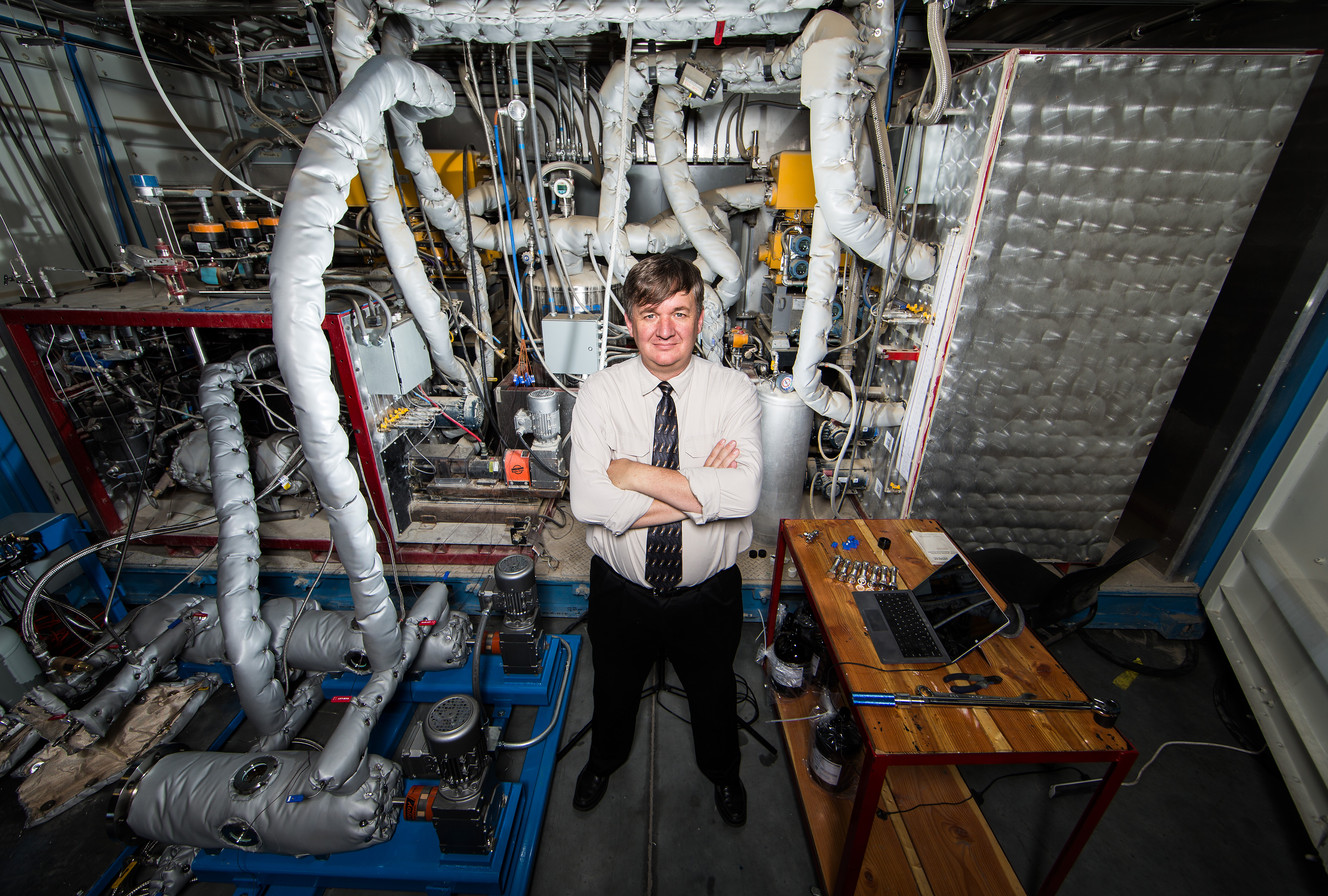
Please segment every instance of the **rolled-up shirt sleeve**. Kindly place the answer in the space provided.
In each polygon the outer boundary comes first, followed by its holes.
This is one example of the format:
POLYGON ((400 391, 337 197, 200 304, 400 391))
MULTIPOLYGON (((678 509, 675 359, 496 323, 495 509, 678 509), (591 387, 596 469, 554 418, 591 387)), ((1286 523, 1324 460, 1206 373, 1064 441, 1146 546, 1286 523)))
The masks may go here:
MULTIPOLYGON (((755 390, 745 376, 735 374, 723 385, 731 391, 731 398, 726 404, 716 423, 717 438, 736 440, 739 450, 738 465, 732 468, 713 468, 704 466, 704 455, 698 464, 688 464, 680 469, 701 506, 701 512, 687 514, 693 523, 701 525, 717 519, 739 519, 751 515, 756 509, 759 499, 762 475, 761 412, 755 390)), ((704 446, 708 456, 710 446, 704 446)))
POLYGON ((616 536, 622 535, 652 507, 652 498, 641 493, 617 488, 608 478, 607 469, 611 459, 630 456, 613 444, 614 430, 603 391, 591 380, 580 389, 573 412, 569 479, 570 503, 573 515, 584 524, 601 526, 616 536))

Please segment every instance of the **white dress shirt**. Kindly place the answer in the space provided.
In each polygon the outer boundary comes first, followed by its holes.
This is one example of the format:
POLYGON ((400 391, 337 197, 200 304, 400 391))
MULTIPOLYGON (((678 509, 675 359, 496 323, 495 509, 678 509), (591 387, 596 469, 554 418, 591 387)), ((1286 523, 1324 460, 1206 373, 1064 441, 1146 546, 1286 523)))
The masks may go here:
MULTIPOLYGON (((671 381, 679 424, 679 468, 701 506, 700 513, 689 513, 682 522, 682 587, 694 585, 731 566, 752 541, 751 516, 759 498, 762 464, 759 405, 754 387, 746 375, 697 356, 671 381), (718 440, 736 440, 739 451, 736 468, 708 468, 703 465, 718 440)), ((659 397, 658 382, 637 357, 593 374, 580 386, 571 427, 570 494, 572 513, 587 526, 587 546, 621 575, 648 588, 644 573, 648 527, 630 528, 653 505, 651 496, 614 487, 606 472, 610 461, 624 458, 650 465, 652 459, 655 416, 659 397)))

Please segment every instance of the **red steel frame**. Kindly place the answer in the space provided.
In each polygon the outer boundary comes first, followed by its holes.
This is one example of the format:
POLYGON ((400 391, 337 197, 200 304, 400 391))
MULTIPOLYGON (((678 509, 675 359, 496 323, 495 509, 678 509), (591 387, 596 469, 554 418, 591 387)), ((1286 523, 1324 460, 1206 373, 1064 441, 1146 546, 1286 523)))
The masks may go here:
MULTIPOLYGON (((877 753, 865 737, 864 767, 851 813, 844 851, 840 860, 838 878, 832 885, 837 896, 852 896, 856 888, 881 793, 890 765, 955 765, 1090 762, 1108 762, 1107 774, 1092 796, 1038 891, 1039 896, 1053 896, 1059 889, 1137 758, 1135 749, 1100 751, 1096 750, 990 753, 937 753, 910 755, 877 753)), ((766 634, 767 648, 773 641, 785 561, 785 530, 781 520, 777 542, 766 634)), ((794 563, 813 611, 819 617, 819 612, 806 585, 806 575, 794 555, 794 563)), ((860 714, 861 707, 852 704, 859 730, 869 731, 860 714)), ((828 642, 826 646, 837 666, 833 645, 828 642)))
MULTIPOLYGON (((17 306, 0 310, 0 314, 12 343, 28 372, 29 380, 45 408, 64 449, 106 531, 113 533, 123 530, 124 521, 120 519, 73 424, 55 394, 26 328, 32 326, 123 326, 144 327, 272 329, 272 313, 258 310, 163 310, 42 308, 17 306)), ((391 525, 391 509, 382 485, 377 456, 371 441, 371 425, 357 389, 345 387, 356 382, 349 346, 342 320, 348 312, 332 312, 325 315, 322 326, 330 345, 334 368, 345 398, 355 449, 365 468, 369 498, 384 526, 391 525)), ((279 539, 265 544, 276 549, 325 549, 328 540, 279 539)), ((214 544, 215 537, 172 537, 172 544, 214 544)))

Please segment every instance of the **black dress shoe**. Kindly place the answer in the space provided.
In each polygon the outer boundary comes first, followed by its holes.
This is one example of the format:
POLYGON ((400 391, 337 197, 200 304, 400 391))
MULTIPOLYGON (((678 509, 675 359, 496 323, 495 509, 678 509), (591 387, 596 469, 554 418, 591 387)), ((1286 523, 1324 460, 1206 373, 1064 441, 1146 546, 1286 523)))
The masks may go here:
POLYGON ((574 809, 581 811, 588 811, 592 809, 601 801, 607 790, 609 776, 602 776, 593 772, 587 765, 579 774, 574 791, 573 804, 574 809))
POLYGON ((733 827, 740 827, 745 824, 747 813, 747 797, 745 789, 740 780, 736 780, 732 783, 724 784, 716 784, 714 789, 716 806, 720 816, 724 823, 733 827))

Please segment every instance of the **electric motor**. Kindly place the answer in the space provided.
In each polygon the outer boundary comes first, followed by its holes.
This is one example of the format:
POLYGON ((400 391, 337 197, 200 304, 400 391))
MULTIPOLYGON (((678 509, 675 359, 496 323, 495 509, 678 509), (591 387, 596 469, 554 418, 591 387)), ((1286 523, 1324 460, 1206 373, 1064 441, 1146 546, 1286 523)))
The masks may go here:
POLYGON ((494 569, 496 586, 501 595, 505 627, 511 629, 528 628, 533 625, 538 608, 534 560, 523 554, 514 554, 503 558, 496 563, 494 569))
POLYGON ((557 393, 550 389, 536 389, 527 395, 527 408, 531 416, 533 431, 536 441, 557 441, 561 436, 561 420, 557 393))
POLYGON ((477 701, 471 695, 457 694, 440 700, 431 707, 423 722, 423 732, 429 753, 436 759, 441 794, 453 800, 464 800, 478 792, 488 763, 482 711, 477 701))

